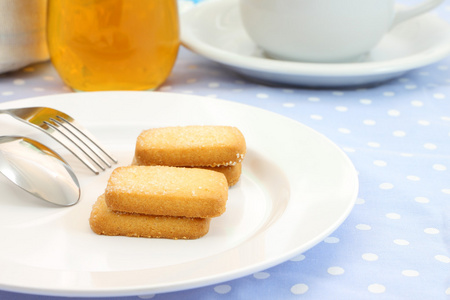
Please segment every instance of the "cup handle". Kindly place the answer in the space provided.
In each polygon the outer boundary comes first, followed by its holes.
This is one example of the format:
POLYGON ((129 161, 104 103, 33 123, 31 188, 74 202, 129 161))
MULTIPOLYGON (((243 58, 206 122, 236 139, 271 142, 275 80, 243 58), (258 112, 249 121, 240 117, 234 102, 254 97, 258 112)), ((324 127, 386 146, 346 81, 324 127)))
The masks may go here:
POLYGON ((443 2, 445 0, 428 0, 421 3, 411 7, 408 7, 397 9, 395 18, 394 19, 391 27, 393 27, 404 21, 416 16, 424 13, 434 8, 443 2))

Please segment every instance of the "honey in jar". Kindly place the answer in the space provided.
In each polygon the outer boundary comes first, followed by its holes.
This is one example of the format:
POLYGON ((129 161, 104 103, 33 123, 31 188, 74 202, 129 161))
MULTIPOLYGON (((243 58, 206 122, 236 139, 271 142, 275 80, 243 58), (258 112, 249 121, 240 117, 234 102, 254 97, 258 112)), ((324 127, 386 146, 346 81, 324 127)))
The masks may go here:
POLYGON ((155 89, 164 82, 169 75, 177 57, 179 45, 179 24, 176 0, 48 0, 48 13, 47 34, 49 50, 53 65, 65 83, 76 91, 126 90, 148 90, 155 89))

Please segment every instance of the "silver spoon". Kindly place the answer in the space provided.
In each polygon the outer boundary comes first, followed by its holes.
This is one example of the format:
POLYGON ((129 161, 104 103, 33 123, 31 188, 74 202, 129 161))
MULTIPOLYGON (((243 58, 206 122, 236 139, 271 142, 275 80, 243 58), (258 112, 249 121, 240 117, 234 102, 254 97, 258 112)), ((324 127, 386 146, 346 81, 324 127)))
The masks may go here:
POLYGON ((71 168, 59 155, 49 148, 34 140, 19 136, 0 136, 0 172, 17 185, 26 191, 43 200, 62 206, 70 206, 77 203, 80 197, 80 188, 78 180, 71 168))

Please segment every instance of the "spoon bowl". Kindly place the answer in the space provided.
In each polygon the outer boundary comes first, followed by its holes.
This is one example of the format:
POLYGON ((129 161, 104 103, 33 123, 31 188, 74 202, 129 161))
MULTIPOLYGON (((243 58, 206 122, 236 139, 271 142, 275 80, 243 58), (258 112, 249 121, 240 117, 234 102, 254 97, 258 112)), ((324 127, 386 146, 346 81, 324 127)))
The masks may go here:
POLYGON ((71 167, 54 151, 42 144, 34 140, 20 136, 0 136, 0 172, 6 177, 24 190, 37 197, 48 202, 61 206, 70 206, 76 204, 79 200, 81 191, 78 180, 71 167))

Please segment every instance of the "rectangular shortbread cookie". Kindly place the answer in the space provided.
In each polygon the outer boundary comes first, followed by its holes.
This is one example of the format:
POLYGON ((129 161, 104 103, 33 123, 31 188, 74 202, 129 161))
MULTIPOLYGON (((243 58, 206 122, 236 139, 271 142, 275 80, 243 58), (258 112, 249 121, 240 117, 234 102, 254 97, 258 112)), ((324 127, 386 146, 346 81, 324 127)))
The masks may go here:
POLYGON ((246 153, 246 143, 243 135, 236 127, 228 126, 179 126, 175 127, 168 127, 156 128, 143 131, 137 138, 135 152, 135 159, 138 165, 152 165, 183 166, 187 167, 208 166, 213 167, 234 165, 242 161, 246 153))
POLYGON ((105 200, 108 207, 115 211, 153 215, 178 216, 201 218, 210 218, 219 216, 225 212, 228 195, 228 182, 222 173, 204 169, 192 168, 183 168, 163 166, 128 166, 115 169, 109 179, 105 192, 105 200))
POLYGON ((89 221, 91 229, 96 233, 101 235, 157 238, 180 239, 196 239, 208 234, 210 223, 210 219, 161 216, 155 216, 115 212, 108 208, 104 200, 104 194, 97 199, 92 209, 89 221))

